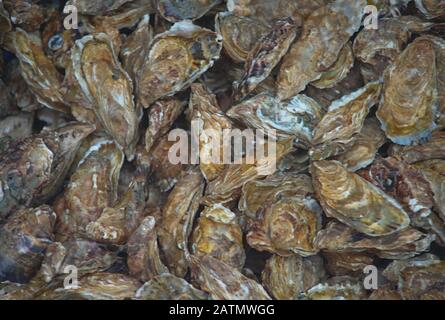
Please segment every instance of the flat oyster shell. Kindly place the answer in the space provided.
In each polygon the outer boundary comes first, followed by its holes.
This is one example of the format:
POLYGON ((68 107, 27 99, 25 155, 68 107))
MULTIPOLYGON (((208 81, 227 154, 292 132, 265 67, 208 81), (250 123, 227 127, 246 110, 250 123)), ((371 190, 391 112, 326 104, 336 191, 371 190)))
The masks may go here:
POLYGON ((269 25, 255 18, 243 17, 239 17, 228 12, 221 12, 216 15, 215 28, 218 33, 223 37, 223 46, 226 53, 236 62, 245 62, 249 53, 260 39, 261 38, 266 35, 270 28, 269 25))
POLYGON ((340 52, 349 39, 360 28, 364 7, 367 5, 365 0, 351 1, 337 0, 314 11, 306 20, 303 29, 302 36, 292 46, 288 54, 284 57, 277 80, 278 84, 278 95, 280 99, 287 99, 303 91, 310 82, 320 79, 323 72, 334 64, 337 60, 340 52))
POLYGON ((371 236, 377 236, 388 235, 404 229, 409 225, 410 220, 408 215, 399 203, 379 189, 358 175, 347 171, 338 161, 317 161, 312 163, 311 171, 315 190, 318 198, 325 212, 328 217, 334 217, 344 223, 361 232, 371 236))
POLYGON ((435 122, 438 101, 436 55, 434 44, 428 37, 418 37, 400 54, 393 66, 386 70, 385 77, 383 95, 376 116, 380 120, 382 127, 388 138, 397 144, 408 145, 419 142, 427 138, 431 135, 432 130, 436 127, 435 122), (421 51, 422 56, 418 55, 421 51))
POLYGON ((77 41, 72 53, 72 58, 74 74, 84 94, 94 106, 94 111, 100 123, 103 127, 116 141, 124 150, 126 155, 129 160, 133 160, 136 143, 139 137, 138 130, 139 125, 142 115, 142 110, 135 106, 133 99, 133 85, 131 79, 121 66, 117 58, 115 51, 109 37, 104 34, 100 33, 95 35, 88 35, 77 41))
POLYGON ((266 265, 262 273, 262 282, 275 299, 282 300, 295 300, 303 293, 320 282, 323 281, 326 275, 323 264, 323 259, 319 256, 315 256, 306 258, 296 255, 286 257, 282 257, 274 254, 270 259, 267 260, 266 265))
POLYGON ((184 20, 195 20, 200 18, 203 16, 214 7, 222 2, 222 0, 191 0, 187 1, 177 0, 157 0, 157 8, 162 17, 171 22, 178 22, 184 20))
POLYGON ((166 96, 170 96, 186 88, 213 65, 215 61, 219 58, 222 47, 222 37, 218 34, 210 30, 198 27, 188 20, 176 23, 172 26, 170 30, 156 36, 153 41, 150 49, 142 68, 138 74, 137 88, 138 98, 141 104, 147 108, 155 101, 166 96))
POLYGON ((202 211, 192 235, 192 241, 191 250, 194 255, 198 257, 208 255, 220 260, 232 267, 242 270, 245 260, 245 255, 243 243, 243 233, 237 217, 232 211, 222 206, 217 204, 202 211))

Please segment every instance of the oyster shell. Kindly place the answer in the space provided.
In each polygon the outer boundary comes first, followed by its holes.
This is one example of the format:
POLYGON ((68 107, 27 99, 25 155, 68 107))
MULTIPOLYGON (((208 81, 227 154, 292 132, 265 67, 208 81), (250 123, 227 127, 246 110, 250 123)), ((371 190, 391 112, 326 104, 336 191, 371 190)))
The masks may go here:
POLYGON ((296 253, 302 256, 308 256, 315 255, 318 251, 314 246, 314 240, 318 232, 322 226, 322 211, 319 205, 314 199, 310 198, 294 197, 296 198, 284 198, 269 206, 265 206, 264 211, 260 213, 247 234, 247 241, 251 247, 259 251, 265 251, 285 256, 292 255, 296 253))
POLYGON ((443 18, 445 15, 445 4, 440 0, 415 0, 416 7, 417 7, 419 11, 421 11, 426 18, 430 19, 439 18, 443 18))
POLYGON ((27 283, 38 271, 42 262, 46 248, 54 239, 53 231, 56 218, 54 211, 49 206, 45 205, 37 208, 21 209, 12 214, 6 223, 0 227, 0 281, 6 280, 18 283, 27 283))
POLYGON ((432 138, 427 142, 421 145, 407 146, 392 145, 389 150, 389 154, 398 158, 400 158, 405 162, 410 164, 426 160, 435 159, 445 158, 445 132, 441 131, 436 131, 432 133, 432 138))
POLYGON ((210 256, 206 256, 199 258, 191 255, 190 259, 192 275, 192 279, 198 286, 202 290, 209 293, 212 299, 219 300, 269 300, 271 299, 262 286, 255 281, 248 278, 234 268, 210 256))
POLYGON ((370 255, 365 252, 358 252, 327 251, 323 251, 323 256, 326 262, 326 269, 331 275, 338 276, 353 275, 357 276, 361 275, 367 266, 373 265, 374 259, 370 255))
POLYGON ((314 186, 317 196, 325 212, 328 217, 333 217, 350 226, 358 231, 371 236, 379 236, 388 235, 404 229, 409 225, 410 219, 408 215, 399 203, 379 189, 358 175, 347 171, 338 161, 317 161, 312 163, 311 170, 314 186))
POLYGON ((34 117, 33 113, 24 113, 24 112, 16 115, 12 115, 0 120, 0 138, 7 136, 9 136, 14 139, 23 139, 31 136, 32 132, 32 128, 34 117))
POLYGON ((136 299, 139 300, 209 300, 208 294, 197 289, 183 279, 168 273, 165 273, 155 277, 143 285, 136 293, 136 299))
POLYGON ((272 71, 286 53, 297 35, 298 30, 297 26, 292 19, 288 18, 276 22, 269 33, 260 38, 256 44, 249 53, 245 63, 245 72, 240 81, 234 83, 235 90, 234 99, 238 101, 241 100, 251 92, 263 81, 270 75, 272 71))
POLYGON ((17 141, 4 142, 0 144, 3 157, 0 160, 0 222, 21 205, 28 206, 41 204, 55 195, 59 190, 74 159, 75 154, 83 139, 95 129, 88 125, 71 123, 54 131, 45 131, 39 134, 17 141))
POLYGON ((306 292, 302 297, 306 300, 362 300, 367 298, 367 294, 363 287, 362 282, 351 277, 345 276, 340 277, 334 277, 329 279, 325 282, 319 284, 313 287, 306 292))
POLYGON ((107 35, 101 33, 94 35, 88 35, 77 41, 72 53, 72 58, 74 75, 87 99, 94 105, 94 111, 98 120, 103 127, 116 141, 124 150, 126 155, 129 160, 133 160, 135 147, 139 136, 138 132, 139 122, 142 116, 142 110, 134 105, 133 98, 133 87, 131 79, 125 71, 121 67, 109 38, 107 35))
POLYGON ((367 2, 363 0, 355 1, 349 1, 337 0, 316 10, 305 20, 302 35, 291 47, 288 54, 284 57, 277 80, 278 84, 278 95, 280 99, 287 99, 303 91, 310 82, 320 79, 324 71, 332 66, 337 60, 340 52, 353 34, 360 28, 363 12, 367 2))
POLYGON ((77 9, 80 14, 89 15, 102 15, 116 10, 126 3, 133 1, 134 0, 114 0, 102 1, 80 0, 69 0, 66 5, 74 5, 77 9))
POLYGON ((157 233, 155 227, 155 217, 149 216, 142 221, 140 225, 130 237, 127 244, 128 248, 128 255, 127 262, 130 275, 144 282, 152 279, 164 273, 168 273, 168 268, 160 261, 159 250, 157 240, 157 233))
POLYGON ((202 211, 192 236, 192 252, 195 256, 200 257, 207 255, 211 256, 224 262, 231 267, 237 268, 238 270, 242 270, 245 260, 245 254, 243 244, 243 234, 238 221, 239 219, 232 211, 222 206, 217 204, 202 211))
POLYGON ((152 43, 148 54, 141 69, 138 73, 137 89, 139 102, 147 109, 152 103, 161 98, 172 95, 186 88, 201 75, 210 68, 219 57, 222 46, 222 39, 220 35, 210 30, 199 27, 187 20, 172 25, 170 30, 156 36, 152 43))
POLYGON ((326 273, 324 269, 322 257, 318 256, 303 258, 297 255, 293 255, 288 257, 282 257, 274 254, 270 259, 267 260, 265 268, 262 273, 262 282, 275 299, 282 300, 295 300, 303 293, 312 287, 324 280, 326 273))
POLYGON ((233 61, 241 63, 246 61, 249 53, 255 46, 258 41, 264 36, 266 35, 270 28, 268 24, 257 19, 246 17, 239 17, 228 12, 221 12, 216 15, 215 29, 223 38, 223 46, 226 52, 233 61))
POLYGON ((228 116, 242 122, 248 126, 260 130, 266 134, 270 134, 273 130, 277 130, 277 138, 294 138, 297 145, 303 148, 309 148, 313 135, 313 130, 322 117, 322 108, 316 101, 304 95, 297 95, 287 102, 280 102, 280 100, 269 94, 263 93, 244 101, 232 107, 227 113, 228 116))
POLYGON ((31 0, 2 0, 3 4, 5 8, 9 13, 11 21, 13 22, 15 26, 22 28, 28 32, 37 31, 46 18, 45 10, 42 5, 31 0))
POLYGON ((187 273, 188 267, 187 259, 188 251, 188 240, 192 230, 192 224, 197 211, 204 187, 204 181, 200 171, 196 169, 190 170, 176 185, 169 195, 166 203, 163 209, 162 215, 158 226, 159 244, 165 258, 165 262, 171 273, 182 278, 187 273))
POLYGON ((195 20, 200 18, 203 16, 214 7, 222 2, 222 0, 190 0, 185 2, 180 0, 157 0, 157 7, 158 11, 162 16, 164 18, 171 22, 178 22, 184 20, 195 20))
POLYGON ((404 145, 408 145, 419 142, 427 138, 431 135, 432 130, 436 127, 435 120, 438 105, 436 54, 433 41, 426 37, 418 37, 400 54, 393 66, 386 70, 385 77, 383 95, 376 116, 380 121, 383 129, 389 139, 398 144, 404 145), (423 52, 421 58, 419 52, 423 52))

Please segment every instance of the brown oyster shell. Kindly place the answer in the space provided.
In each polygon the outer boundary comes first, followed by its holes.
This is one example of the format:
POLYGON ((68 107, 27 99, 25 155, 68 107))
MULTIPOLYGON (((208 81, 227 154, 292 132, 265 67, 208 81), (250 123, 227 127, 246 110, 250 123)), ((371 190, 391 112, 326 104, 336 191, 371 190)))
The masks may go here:
POLYGON ((16 115, 12 115, 0 120, 0 138, 8 136, 14 139, 23 139, 31 136, 34 117, 34 113, 27 113, 23 112, 16 115))
POLYGON ((326 269, 328 273, 334 276, 340 276, 351 275, 360 276, 368 265, 373 265, 374 259, 370 255, 365 252, 353 252, 331 251, 323 251, 323 256, 326 262, 326 269))
POLYGON ((303 295, 303 299, 310 300, 362 300, 367 298, 367 294, 363 287, 362 282, 351 277, 345 276, 335 277, 329 279, 325 282, 319 284, 315 286, 310 289, 303 295))
POLYGON ((360 27, 364 8, 366 5, 366 1, 358 0, 360 1, 335 1, 314 11, 306 20, 303 29, 302 36, 292 45, 288 54, 284 57, 277 80, 278 84, 278 95, 280 99, 287 99, 303 91, 310 82, 320 79, 323 72, 334 64, 337 60, 340 52, 349 39, 360 27))
POLYGON ((171 273, 183 278, 188 269, 187 257, 188 253, 189 237, 192 231, 192 223, 197 212, 204 187, 204 180, 199 170, 196 168, 188 172, 176 185, 169 195, 166 203, 163 209, 162 215, 158 226, 159 244, 165 258, 165 262, 171 273))
POLYGON ((251 247, 259 251, 265 251, 284 256, 288 256, 296 253, 302 256, 309 256, 314 255, 319 251, 314 245, 314 240, 317 234, 321 229, 322 225, 322 211, 316 200, 309 198, 305 198, 298 197, 294 198, 284 198, 264 208, 264 212, 260 213, 247 235, 247 241, 251 247))
POLYGON ((143 285, 136 293, 136 299, 139 300, 208 300, 209 298, 207 293, 197 289, 183 279, 168 273, 163 274, 155 277, 143 285))
POLYGON ((11 21, 17 26, 24 29, 28 32, 37 31, 46 18, 46 14, 45 10, 41 4, 35 2, 38 1, 22 0, 2 0, 3 4, 5 8, 9 13, 11 21))
POLYGON ((322 118, 322 108, 316 101, 304 95, 298 95, 286 102, 281 102, 278 98, 266 93, 262 93, 240 103, 232 107, 227 113, 228 116, 242 122, 253 129, 258 129, 265 133, 270 135, 271 130, 277 130, 277 138, 295 138, 295 143, 302 148, 309 148, 313 135, 313 130, 322 118))
POLYGON ((428 37, 421 37, 414 40, 398 57, 393 66, 387 69, 385 76, 383 95, 376 116, 380 121, 383 129, 389 139, 398 144, 404 145, 408 145, 419 142, 429 137, 432 131, 435 127, 435 120, 437 109, 438 98, 437 89, 437 79, 436 54, 434 44, 428 37), (419 52, 423 53, 420 59, 419 52))
POLYGON ((219 57, 222 46, 222 40, 221 36, 210 30, 198 27, 187 20, 172 25, 170 30, 156 36, 152 43, 148 54, 141 69, 138 73, 137 89, 139 102, 147 109, 152 103, 161 98, 172 95, 186 88, 201 75, 210 68, 219 57))
POLYGON ((160 14, 167 20, 171 22, 176 22, 184 20, 195 20, 200 18, 203 16, 214 7, 222 2, 222 0, 190 0, 185 2, 176 0, 157 0, 157 9, 160 14))
POLYGON ((49 108, 67 113, 69 112, 69 108, 64 101, 62 91, 61 76, 52 63, 46 56, 38 39, 18 27, 13 35, 14 51, 20 63, 20 71, 23 78, 37 98, 38 102, 49 108))
POLYGON ((442 18, 445 16, 445 5, 443 1, 437 0, 415 0, 416 7, 418 8, 427 19, 442 18))
POLYGON ((271 299, 267 293, 261 285, 255 281, 248 278, 234 268, 229 266, 223 262, 210 256, 206 256, 199 258, 191 256, 191 261, 192 279, 198 286, 202 290, 209 293, 213 300, 269 300, 271 299))
POLYGON ((426 160, 435 159, 445 158, 445 132, 441 131, 434 131, 431 140, 424 144, 419 145, 409 146, 392 145, 389 150, 389 155, 400 158, 405 162, 410 164, 426 160))
POLYGON ((317 161, 312 163, 311 170, 314 186, 317 196, 327 216, 335 218, 357 230, 370 236, 377 236, 388 235, 404 229, 409 225, 410 219, 408 215, 399 203, 379 189, 358 175, 347 171, 338 161, 317 161))
POLYGON ((221 12, 216 15, 215 29, 223 38, 223 46, 226 53, 236 62, 245 62, 249 53, 260 39, 261 38, 266 35, 270 28, 269 25, 260 20, 247 17, 239 17, 228 12, 221 12))
POLYGON ((126 3, 133 1, 134 0, 116 0, 102 1, 80 0, 69 0, 66 5, 74 5, 77 9, 80 14, 89 15, 100 15, 108 13, 117 9, 126 3))
POLYGON ((200 214, 200 216, 192 235, 192 252, 195 256, 200 257, 208 255, 224 262, 231 267, 237 268, 238 270, 242 270, 245 260, 245 255, 243 243, 243 233, 239 224, 239 218, 230 210, 220 205, 215 205, 205 209, 200 214))
POLYGON ((270 75, 272 71, 286 53, 297 35, 298 30, 297 26, 291 18, 280 20, 275 23, 270 32, 263 36, 252 49, 249 53, 245 63, 245 71, 243 76, 240 81, 234 83, 235 90, 234 99, 238 101, 241 100, 251 92, 263 81, 270 75))
POLYGON ((76 41, 76 45, 73 50, 72 57, 74 75, 87 99, 94 105, 94 111, 99 122, 124 150, 128 159, 132 160, 134 156, 134 150, 139 136, 138 132, 139 122, 142 116, 142 110, 134 105, 133 98, 133 85, 131 80, 127 73, 121 67, 109 38, 106 34, 99 34, 86 36, 80 40, 76 41))
POLYGON ((81 124, 72 123, 53 131, 46 131, 18 141, 11 141, 4 143, 0 143, 0 149, 3 155, 0 161, 0 220, 4 219, 21 205, 39 205, 51 198, 58 192, 74 159, 75 154, 83 139, 95 129, 90 126, 81 124))
POLYGON ((371 108, 378 100, 380 93, 381 86, 378 82, 373 82, 358 90, 333 102, 329 107, 328 111, 314 129, 312 142, 313 148, 310 153, 313 160, 322 160, 335 155, 342 153, 351 147, 355 141, 355 135, 361 131, 365 120, 371 108))
POLYGON ((54 239, 53 231, 56 218, 54 211, 49 206, 45 205, 37 208, 25 209, 17 210, 0 229, 0 281, 6 280, 19 283, 27 283, 36 274, 39 269, 43 259, 46 248, 54 239))
POLYGON ((128 248, 128 255, 127 262, 130 275, 142 281, 148 281, 158 276, 168 272, 167 267, 161 262, 157 240, 157 233, 155 227, 155 217, 149 216, 142 221, 140 225, 130 237, 127 244, 128 248))
POLYGON ((265 268, 262 273, 262 282, 275 299, 282 300, 295 300, 303 293, 312 287, 324 280, 326 273, 324 269, 322 257, 316 256, 305 258, 295 255, 284 257, 275 255, 267 260, 265 268))

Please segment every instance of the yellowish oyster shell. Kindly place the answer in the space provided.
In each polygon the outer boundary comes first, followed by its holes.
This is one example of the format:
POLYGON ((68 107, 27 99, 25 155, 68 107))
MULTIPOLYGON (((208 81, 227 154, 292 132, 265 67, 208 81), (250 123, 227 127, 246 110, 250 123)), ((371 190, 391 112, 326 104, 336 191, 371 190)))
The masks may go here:
POLYGON ((210 30, 198 27, 188 20, 176 23, 172 26, 170 30, 156 36, 153 41, 151 47, 141 70, 139 69, 137 85, 138 98, 141 104, 147 108, 155 101, 166 96, 170 96, 186 88, 200 76, 210 68, 219 57, 222 46, 222 37, 218 34, 210 30))
POLYGON ((356 174, 349 172, 338 161, 317 161, 312 163, 311 171, 315 190, 318 198, 327 216, 333 217, 350 226, 358 231, 371 236, 379 236, 388 235, 404 229, 409 225, 410 221, 408 215, 399 203, 379 189, 356 174))
POLYGON ((133 160, 135 147, 139 136, 138 132, 139 122, 142 116, 142 110, 135 106, 133 99, 133 85, 131 79, 121 66, 108 36, 101 33, 94 35, 89 35, 77 41, 72 53, 72 59, 74 74, 84 94, 87 98, 94 106, 94 111, 98 120, 103 127, 115 140, 123 149, 128 159, 133 160))
POLYGON ((288 54, 284 57, 277 80, 278 84, 278 95, 280 99, 287 99, 303 91, 308 84, 320 78, 325 70, 329 68, 337 61, 339 53, 348 41, 351 36, 360 28, 364 8, 367 4, 365 0, 351 1, 338 0, 329 4, 314 11, 306 20, 304 24, 302 36, 292 46, 288 54))
POLYGON ((239 17, 228 12, 221 12, 216 15, 215 29, 223 38, 223 46, 228 55, 236 62, 245 62, 249 53, 254 47, 259 40, 261 38, 269 31, 270 27, 265 23, 257 19, 246 17, 239 17))

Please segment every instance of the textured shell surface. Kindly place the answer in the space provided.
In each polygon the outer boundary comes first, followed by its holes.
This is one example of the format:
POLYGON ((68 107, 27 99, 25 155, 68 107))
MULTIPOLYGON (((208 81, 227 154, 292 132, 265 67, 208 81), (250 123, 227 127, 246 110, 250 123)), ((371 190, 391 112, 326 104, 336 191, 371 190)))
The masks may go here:
POLYGON ((157 0, 157 8, 160 14, 166 19, 171 22, 176 22, 188 19, 193 20, 200 18, 204 15, 215 6, 221 3, 223 0, 191 0, 187 1, 177 0, 157 0))

